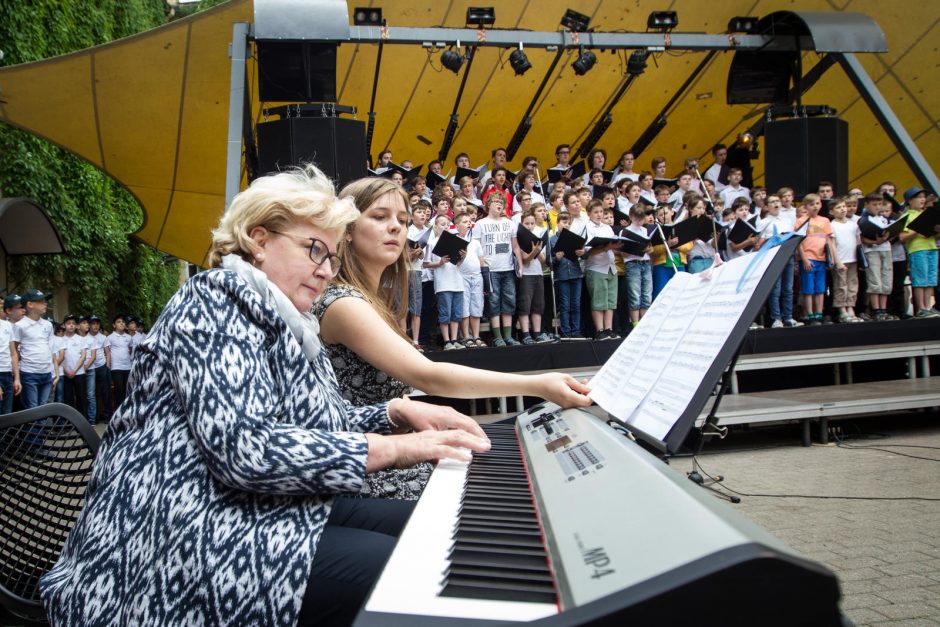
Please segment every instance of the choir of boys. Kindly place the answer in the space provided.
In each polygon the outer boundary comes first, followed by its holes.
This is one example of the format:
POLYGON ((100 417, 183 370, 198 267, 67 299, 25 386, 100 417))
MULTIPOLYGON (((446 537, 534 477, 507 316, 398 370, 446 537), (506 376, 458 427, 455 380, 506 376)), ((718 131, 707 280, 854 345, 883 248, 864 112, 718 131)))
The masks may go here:
POLYGON ((716 264, 760 249, 769 239, 797 231, 804 239, 774 285, 763 316, 773 328, 910 317, 936 317, 937 241, 940 231, 931 213, 912 229, 906 226, 938 201, 935 195, 915 187, 905 192, 903 205, 894 199, 895 185, 888 181, 866 197, 860 191, 838 198, 832 182, 820 181, 817 191, 796 199, 792 188, 743 187, 743 171, 726 165, 727 149, 720 144, 713 147, 714 164, 700 175, 697 158, 689 158, 674 179, 667 178, 666 160, 656 156, 648 170, 635 171, 635 154, 624 151, 613 170, 606 170, 607 152, 597 149, 584 164, 572 163, 570 145, 556 147, 557 164, 547 173, 539 171, 536 157, 526 156, 518 173, 508 170, 503 148, 492 151, 492 168, 471 169, 469 155, 461 152, 456 162, 460 177, 456 181, 441 174, 439 162, 427 177, 411 177, 413 217, 409 232, 414 269, 409 288, 410 333, 418 348, 431 343, 421 316, 422 297, 438 303, 424 303, 424 313, 435 312, 445 350, 486 346, 480 335, 480 318, 488 319, 492 346, 509 346, 578 339, 613 340, 630 331, 676 272, 701 273, 716 264), (422 238, 431 215, 437 231, 451 230, 468 243, 457 258, 440 258, 422 238), (698 220, 704 227, 680 241, 673 228, 684 220, 698 220), (453 303, 460 280, 463 286, 460 308, 453 303), (912 300, 902 287, 910 275, 912 300))

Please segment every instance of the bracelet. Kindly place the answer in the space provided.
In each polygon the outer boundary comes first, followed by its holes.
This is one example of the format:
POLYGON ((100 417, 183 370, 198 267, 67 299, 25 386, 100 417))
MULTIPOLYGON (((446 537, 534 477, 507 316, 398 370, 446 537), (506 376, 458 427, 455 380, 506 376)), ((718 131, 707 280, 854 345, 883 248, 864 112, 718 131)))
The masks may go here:
POLYGON ((390 410, 392 400, 386 404, 386 417, 388 422, 391 426, 393 430, 401 429, 403 425, 400 425, 392 418, 390 410))

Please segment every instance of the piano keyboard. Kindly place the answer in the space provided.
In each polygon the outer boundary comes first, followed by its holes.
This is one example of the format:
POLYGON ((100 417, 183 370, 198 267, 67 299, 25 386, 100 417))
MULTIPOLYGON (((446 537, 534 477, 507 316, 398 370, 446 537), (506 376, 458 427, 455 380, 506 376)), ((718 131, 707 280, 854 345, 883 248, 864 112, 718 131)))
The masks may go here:
POLYGON ((355 625, 363 627, 489 624, 532 621, 554 625, 579 625, 604 620, 673 624, 692 621, 697 624, 840 624, 838 583, 830 572, 795 555, 789 548, 589 413, 579 410, 562 410, 546 402, 511 420, 484 426, 494 446, 468 463, 449 461, 439 463, 355 625), (735 610, 746 620, 728 614, 727 605, 713 602, 731 593, 735 610))

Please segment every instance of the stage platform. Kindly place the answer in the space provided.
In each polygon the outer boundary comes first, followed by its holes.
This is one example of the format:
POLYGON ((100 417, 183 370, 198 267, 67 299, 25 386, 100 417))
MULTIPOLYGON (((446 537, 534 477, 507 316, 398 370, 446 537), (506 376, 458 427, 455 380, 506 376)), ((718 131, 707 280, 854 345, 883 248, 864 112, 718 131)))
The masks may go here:
MULTIPOLYGON (((819 441, 826 442, 829 420, 902 410, 940 406, 940 377, 931 377, 931 371, 940 373, 940 319, 913 320, 749 330, 742 344, 740 356, 729 393, 717 412, 719 426, 749 425, 759 423, 794 422, 802 424, 802 444, 809 446, 811 425, 818 425, 819 441)), ((566 342, 555 344, 428 353, 429 359, 504 372, 527 373, 561 370, 580 378, 590 378, 624 340, 566 342)), ((473 415, 508 415, 539 400, 515 397, 512 405, 507 398, 485 399, 483 404, 439 399, 473 415)), ((709 402, 699 420, 700 425, 711 406, 709 402)))
MULTIPOLYGON (((940 318, 827 325, 774 329, 757 329, 748 331, 741 349, 742 356, 844 348, 863 346, 870 347, 903 343, 940 341, 940 318)), ((454 351, 428 351, 425 356, 434 361, 447 362, 502 372, 526 372, 550 370, 595 369, 603 364, 624 340, 593 341, 587 340, 511 347, 470 349, 454 351)), ((746 388, 742 378, 742 389, 746 388)))

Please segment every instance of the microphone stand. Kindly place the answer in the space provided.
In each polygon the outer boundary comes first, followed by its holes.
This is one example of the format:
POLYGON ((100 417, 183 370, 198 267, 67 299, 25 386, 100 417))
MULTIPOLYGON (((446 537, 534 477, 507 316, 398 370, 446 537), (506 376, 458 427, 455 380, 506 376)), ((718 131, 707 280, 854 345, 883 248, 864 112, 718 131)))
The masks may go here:
MULTIPOLYGON (((559 328, 560 316, 557 307, 556 293, 554 287, 554 256, 550 242, 551 238, 551 221, 548 212, 548 208, 546 208, 546 214, 548 223, 546 227, 546 232, 548 236, 546 242, 547 255, 546 259, 548 263, 550 282, 551 280, 551 290, 553 310, 552 324, 556 337, 560 337, 560 326, 559 328)), ((541 180, 539 169, 536 166, 536 175, 540 191, 544 200, 548 203, 548 199, 545 195, 541 180)))

